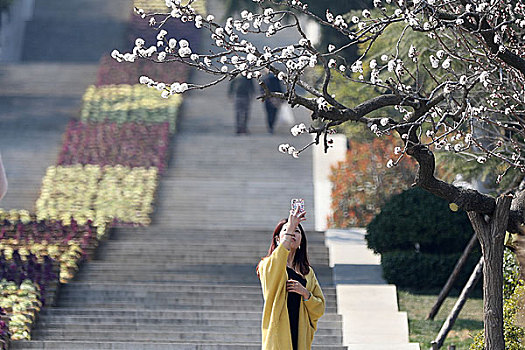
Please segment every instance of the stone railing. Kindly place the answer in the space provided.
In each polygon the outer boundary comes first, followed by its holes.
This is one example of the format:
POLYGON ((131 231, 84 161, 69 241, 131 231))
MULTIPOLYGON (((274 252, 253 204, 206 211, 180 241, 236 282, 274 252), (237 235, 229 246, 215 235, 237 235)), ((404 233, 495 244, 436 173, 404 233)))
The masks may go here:
POLYGON ((10 7, 4 10, 0 11, 0 62, 15 62, 21 59, 23 41, 26 23, 28 21, 32 19, 34 6, 34 0, 15 0, 10 7))

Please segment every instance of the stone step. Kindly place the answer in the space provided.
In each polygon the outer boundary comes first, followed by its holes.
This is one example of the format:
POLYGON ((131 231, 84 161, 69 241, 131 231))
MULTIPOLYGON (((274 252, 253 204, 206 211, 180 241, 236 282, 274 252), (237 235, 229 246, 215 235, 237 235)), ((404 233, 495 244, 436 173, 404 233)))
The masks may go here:
MULTIPOLYGON (((113 332, 124 332, 153 331, 168 333, 174 332, 175 328, 177 332, 193 332, 197 330, 201 331, 205 330, 215 334, 219 332, 226 333, 234 330, 239 334, 249 334, 260 337, 261 333, 261 326, 260 321, 246 322, 242 321, 225 323, 220 321, 218 325, 216 320, 207 324, 187 324, 184 319, 180 324, 167 324, 167 321, 163 324, 155 324, 143 322, 139 324, 135 323, 101 323, 97 324, 85 323, 62 323, 38 322, 38 326, 32 331, 61 330, 66 333, 83 331, 88 332, 97 332, 105 330, 113 332)), ((332 322, 331 327, 327 327, 328 324, 323 324, 319 323, 319 328, 315 335, 319 335, 342 336, 341 324, 336 322, 332 322)))
MULTIPOLYGON (((13 342, 11 348, 16 350, 33 349, 80 350, 100 350, 104 349, 133 350, 260 350, 260 344, 247 343, 243 344, 225 343, 206 344, 192 343, 160 343, 138 342, 110 342, 106 341, 96 342, 70 341, 21 341, 13 342)), ((311 346, 313 350, 346 350, 346 347, 335 345, 315 345, 311 346)))
MULTIPOLYGON (((96 329, 100 327, 127 328, 132 329, 138 327, 144 327, 144 329, 153 328, 160 330, 166 328, 169 330, 176 326, 177 328, 206 327, 228 327, 251 328, 256 328, 260 331, 261 320, 247 320, 237 319, 231 320, 211 319, 196 320, 180 318, 147 319, 110 317, 102 319, 94 317, 74 317, 76 316, 60 317, 47 316, 38 320, 35 329, 39 328, 44 329, 52 328, 69 329, 75 330, 78 329, 87 329, 91 328, 96 329)), ((319 330, 331 334, 341 334, 341 321, 324 321, 322 317, 318 323, 319 330)))
POLYGON ((420 350, 419 343, 401 343, 397 344, 389 343, 371 344, 365 343, 367 344, 349 344, 346 350, 420 350))
MULTIPOLYGON (((173 302, 157 301, 146 299, 137 299, 137 303, 133 300, 128 300, 120 302, 112 301, 107 302, 97 300, 89 301, 75 298, 73 299, 59 299, 56 304, 57 307, 75 307, 79 306, 113 310, 118 310, 132 308, 140 308, 152 310, 160 310, 168 308, 171 310, 198 310, 209 311, 213 310, 218 311, 224 310, 230 307, 238 311, 255 311, 262 310, 263 303, 249 302, 244 303, 228 301, 218 302, 211 300, 205 304, 198 302, 181 302, 179 305, 173 302)), ((338 311, 334 303, 333 306, 326 306, 325 311, 331 313, 335 313, 338 311)))
MULTIPOLYGON (((81 316, 86 317, 97 317, 101 319, 111 318, 115 317, 133 319, 150 319, 179 318, 195 320, 220 319, 229 320, 261 320, 261 311, 234 311, 226 310, 222 311, 184 310, 148 310, 138 309, 114 310, 90 308, 83 308, 79 307, 65 308, 50 307, 42 310, 41 313, 42 319, 49 316, 58 317, 77 317, 81 316)), ((340 321, 342 316, 335 314, 327 313, 321 318, 325 321, 340 321)))
MULTIPOLYGON (((232 242, 231 238, 218 239, 213 237, 213 242, 207 243, 204 247, 202 244, 202 238, 200 246, 197 241, 180 243, 180 241, 175 239, 170 241, 167 247, 168 242, 164 241, 157 242, 154 237, 150 237, 149 243, 145 240, 139 242, 135 241, 107 241, 100 249, 113 252, 131 250, 138 253, 154 251, 161 253, 171 251, 174 255, 182 252, 195 253, 223 253, 224 244, 228 244, 229 254, 233 252, 239 252, 252 254, 255 252, 259 255, 261 251, 267 250, 267 242, 255 243, 250 240, 237 240, 232 242)), ((309 255, 320 254, 328 255, 328 247, 318 243, 316 244, 308 244, 308 251, 309 255)))
MULTIPOLYGON (((106 292, 110 293, 117 292, 125 293, 146 292, 164 292, 179 293, 202 294, 211 293, 239 295, 261 295, 261 285, 232 285, 194 284, 143 283, 119 283, 84 281, 86 282, 71 282, 60 287, 60 292, 63 293, 80 294, 94 292, 106 292)), ((336 296, 336 287, 325 287, 322 288, 324 296, 336 296)))
MULTIPOLYGON (((195 290, 190 292, 182 290, 157 290, 153 289, 139 290, 131 290, 121 285, 122 290, 110 289, 75 289, 62 287, 60 290, 60 299, 75 298, 85 298, 113 300, 117 298, 121 300, 126 298, 141 298, 168 299, 181 297, 190 298, 196 300, 204 299, 223 300, 232 300, 233 297, 237 300, 257 300, 262 299, 262 293, 260 288, 254 289, 251 293, 244 291, 239 287, 237 291, 233 290, 225 291, 217 290, 213 291, 207 290, 195 290)), ((328 303, 336 303, 336 297, 332 289, 324 288, 323 293, 328 303)))
MULTIPOLYGON (((153 243, 161 245, 174 245, 178 246, 182 244, 191 246, 196 245, 201 245, 204 239, 211 246, 220 245, 227 241, 230 244, 243 244, 263 245, 268 249, 273 229, 270 228, 264 231, 241 230, 241 231, 232 230, 220 232, 221 231, 194 231, 181 229, 177 230, 168 227, 164 228, 159 225, 155 225, 147 228, 138 227, 129 229, 125 228, 118 228, 113 230, 110 234, 109 239, 104 245, 117 244, 136 244, 153 243)), ((306 233, 309 247, 316 246, 324 246, 324 237, 322 233, 314 232, 310 231, 306 233)))
MULTIPOLYGON (((191 332, 178 332, 175 330, 169 333, 163 332, 146 331, 128 332, 96 331, 84 332, 82 331, 73 333, 61 330, 49 329, 45 330, 38 330, 33 333, 36 339, 42 338, 46 340, 76 340, 105 341, 110 340, 119 342, 134 341, 143 341, 155 343, 158 342, 175 342, 179 341, 184 342, 213 343, 221 342, 238 343, 252 343, 256 344, 259 339, 252 334, 248 334, 236 333, 233 328, 227 332, 218 332, 200 331, 196 330, 191 332)), ((336 345, 342 342, 341 336, 331 335, 316 335, 313 341, 319 344, 329 344, 336 345)))
MULTIPOLYGON (((258 308, 263 306, 263 300, 262 293, 259 295, 240 295, 233 299, 231 294, 222 295, 218 294, 214 295, 189 295, 165 292, 147 293, 141 295, 138 293, 122 293, 122 294, 102 292, 100 293, 91 292, 88 294, 84 295, 61 293, 59 297, 58 304, 60 306, 91 305, 107 305, 112 308, 116 305, 139 305, 144 307, 165 305, 167 307, 173 307, 193 305, 204 306, 220 306, 224 308, 235 307, 254 307, 258 308)), ((327 307, 336 307, 336 300, 335 296, 325 296, 327 307)))

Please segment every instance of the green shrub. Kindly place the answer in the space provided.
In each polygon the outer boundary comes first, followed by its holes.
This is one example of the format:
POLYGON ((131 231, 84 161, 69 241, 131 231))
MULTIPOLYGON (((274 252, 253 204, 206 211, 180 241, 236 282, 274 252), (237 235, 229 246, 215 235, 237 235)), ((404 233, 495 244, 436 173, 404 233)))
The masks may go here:
POLYGON ((381 212, 369 223, 366 238, 369 248, 380 254, 393 251, 404 250, 413 250, 419 244, 419 250, 424 253, 445 254, 462 252, 473 234, 473 229, 465 212, 452 212, 446 201, 420 188, 413 188, 391 197, 389 201, 381 208, 381 212))
MULTIPOLYGON (((429 290, 443 287, 447 280, 461 254, 462 253, 442 254, 433 254, 419 253, 413 250, 411 251, 402 251, 386 252, 381 255, 381 263, 383 270, 383 276, 388 283, 395 284, 397 287, 420 290, 429 290)), ((454 285, 457 289, 461 289, 467 281, 478 261, 481 253, 474 253, 469 256, 465 265, 457 279, 454 285)))
MULTIPOLYGON (((505 350, 524 350, 525 334, 525 330, 522 326, 518 325, 518 318, 520 314, 523 314, 523 302, 525 299, 525 287, 521 285, 514 289, 514 292, 511 297, 504 302, 503 312, 504 328, 505 350)), ((475 336, 474 341, 470 347, 470 350, 484 350, 484 331, 481 331, 475 336)))

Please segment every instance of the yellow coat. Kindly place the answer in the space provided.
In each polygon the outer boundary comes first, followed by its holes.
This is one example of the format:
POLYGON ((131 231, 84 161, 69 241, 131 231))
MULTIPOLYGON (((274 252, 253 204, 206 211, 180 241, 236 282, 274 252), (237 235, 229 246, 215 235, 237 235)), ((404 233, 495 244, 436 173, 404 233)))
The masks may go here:
MULTIPOLYGON (((265 303, 263 311, 262 324, 262 350, 292 350, 292 345, 289 318, 287 307, 287 299, 286 282, 288 278, 286 269, 289 252, 283 245, 279 245, 270 256, 263 259, 259 265, 259 274, 265 303)), ((305 277, 307 282, 306 287, 312 295, 308 301, 301 300, 299 312, 298 331, 298 350, 310 350, 319 319, 325 312, 325 299, 312 267, 305 277)))

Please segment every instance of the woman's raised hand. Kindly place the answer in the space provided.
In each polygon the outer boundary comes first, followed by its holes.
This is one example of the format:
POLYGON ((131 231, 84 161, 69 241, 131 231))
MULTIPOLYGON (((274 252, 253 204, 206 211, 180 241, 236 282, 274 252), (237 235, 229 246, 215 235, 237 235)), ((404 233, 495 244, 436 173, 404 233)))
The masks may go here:
POLYGON ((306 216, 305 218, 306 213, 305 211, 301 212, 299 211, 299 207, 290 210, 288 221, 289 226, 288 227, 288 231, 291 232, 295 231, 295 229, 301 222, 306 220, 306 216))

